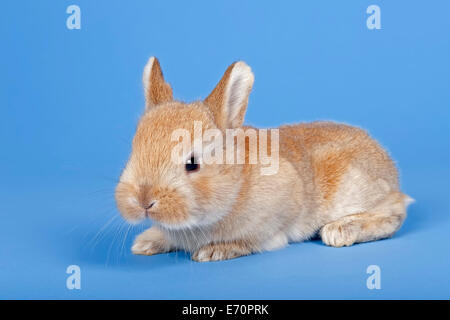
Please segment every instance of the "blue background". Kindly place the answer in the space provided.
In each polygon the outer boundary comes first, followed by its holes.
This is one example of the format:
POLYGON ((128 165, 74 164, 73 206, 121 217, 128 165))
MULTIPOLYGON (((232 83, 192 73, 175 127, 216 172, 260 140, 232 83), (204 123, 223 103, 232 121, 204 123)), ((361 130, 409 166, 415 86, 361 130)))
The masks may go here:
POLYGON ((450 150, 449 146, 450 90, 450 3, 446 1, 257 1, 115 1, 20 1, 3 1, 0 10, 0 71, 0 171, 0 298, 175 298, 337 299, 450 298, 450 220, 450 150), (229 64, 242 59, 252 66, 256 79, 247 114, 246 123, 264 127, 320 119, 332 119, 364 127, 388 149, 400 167, 402 188, 416 200, 403 227, 392 239, 338 249, 327 247, 318 240, 291 245, 285 249, 217 263, 195 263, 183 252, 147 257, 131 255, 130 248, 133 238, 147 226, 141 225, 131 228, 119 217, 113 198, 114 183, 127 159, 134 130, 144 105, 141 83, 141 73, 150 54, 159 57, 166 79, 173 85, 175 97, 188 101, 203 98, 211 91, 229 64), (79 264, 82 274, 82 290, 66 289, 66 267, 79 264), (368 30, 366 8, 373 3, 381 7, 381 30, 368 30), (68 30, 66 9, 72 3, 81 7, 81 30, 68 30), (373 263, 381 268, 381 290, 368 290, 366 268, 373 263))

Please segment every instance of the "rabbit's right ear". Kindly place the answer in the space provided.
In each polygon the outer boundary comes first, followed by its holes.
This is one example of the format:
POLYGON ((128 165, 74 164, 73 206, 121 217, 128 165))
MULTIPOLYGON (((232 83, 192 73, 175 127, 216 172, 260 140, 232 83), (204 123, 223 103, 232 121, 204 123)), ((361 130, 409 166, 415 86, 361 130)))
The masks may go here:
POLYGON ((208 106, 212 113, 215 121, 218 127, 223 130, 230 128, 238 128, 243 124, 248 102, 248 98, 252 88, 254 80, 254 77, 250 67, 242 61, 238 61, 229 66, 222 78, 215 88, 205 100, 206 105, 208 106))
POLYGON ((146 105, 147 109, 162 103, 169 102, 173 100, 172 89, 169 84, 165 82, 161 68, 158 59, 154 57, 150 57, 144 69, 143 76, 143 82, 145 95, 146 105))

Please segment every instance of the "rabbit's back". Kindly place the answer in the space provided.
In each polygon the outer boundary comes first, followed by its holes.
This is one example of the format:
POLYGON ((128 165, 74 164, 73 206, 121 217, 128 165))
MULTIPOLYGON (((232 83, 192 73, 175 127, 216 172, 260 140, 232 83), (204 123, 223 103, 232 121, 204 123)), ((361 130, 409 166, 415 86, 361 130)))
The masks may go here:
POLYGON ((320 208, 331 208, 339 207, 346 210, 352 209, 346 207, 353 206, 361 210, 372 205, 386 193, 398 190, 398 175, 396 167, 387 152, 381 147, 379 143, 369 136, 367 132, 357 127, 331 122, 315 122, 302 124, 284 126, 280 127, 280 156, 288 160, 298 171, 301 177, 309 177, 309 188, 314 194, 320 208), (361 203, 354 204, 361 198, 361 203))

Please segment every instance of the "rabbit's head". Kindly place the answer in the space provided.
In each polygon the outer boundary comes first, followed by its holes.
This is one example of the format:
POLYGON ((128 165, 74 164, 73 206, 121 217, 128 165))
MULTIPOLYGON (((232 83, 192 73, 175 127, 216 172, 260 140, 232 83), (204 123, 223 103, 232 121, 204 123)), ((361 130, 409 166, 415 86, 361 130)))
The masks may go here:
POLYGON ((172 90, 169 84, 165 82, 158 60, 152 56, 145 67, 143 75, 146 103, 146 109, 139 123, 132 144, 132 151, 116 189, 116 200, 118 208, 125 219, 134 222, 149 218, 159 225, 169 229, 176 229, 210 224, 216 222, 235 205, 243 178, 243 166, 216 163, 210 164, 202 162, 203 150, 208 148, 209 141, 202 141, 199 149, 195 142, 195 127, 201 125, 200 132, 211 129, 221 132, 242 126, 249 96, 254 80, 251 70, 244 62, 236 62, 229 67, 216 87, 205 100, 192 103, 185 103, 173 100, 172 90), (179 132, 187 133, 192 143, 185 148, 180 148, 179 132))

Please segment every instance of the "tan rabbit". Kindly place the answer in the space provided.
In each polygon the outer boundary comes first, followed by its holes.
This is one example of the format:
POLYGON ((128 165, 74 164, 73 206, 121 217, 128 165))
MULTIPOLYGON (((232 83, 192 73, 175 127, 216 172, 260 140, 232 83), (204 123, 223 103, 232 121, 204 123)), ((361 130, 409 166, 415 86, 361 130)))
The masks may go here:
MULTIPOLYGON (((399 191, 398 173, 394 164, 385 150, 364 131, 358 128, 331 122, 320 122, 283 126, 279 128, 279 141, 269 137, 268 144, 279 144, 279 168, 275 174, 261 174, 262 163, 249 163, 247 154, 243 164, 204 164, 201 159, 202 155, 193 150, 185 163, 174 162, 171 155, 178 142, 173 140, 173 132, 182 128, 194 136, 194 122, 202 123, 202 130, 217 129, 224 133, 228 129, 242 128, 249 96, 254 79, 251 69, 243 62, 236 62, 229 67, 216 87, 204 101, 185 103, 173 100, 171 87, 164 79, 158 60, 152 56, 145 67, 143 77, 146 101, 146 110, 139 123, 132 145, 132 153, 116 187, 116 201, 121 214, 132 223, 149 217, 154 225, 137 237, 132 248, 133 253, 150 255, 182 249, 190 252, 195 261, 214 261, 234 258, 256 252, 281 248, 292 242, 304 241, 319 233, 324 243, 330 246, 339 247, 390 237, 399 229, 406 216, 406 207, 413 200, 399 191)), ((239 146, 241 152, 249 151, 249 141, 239 146)))

